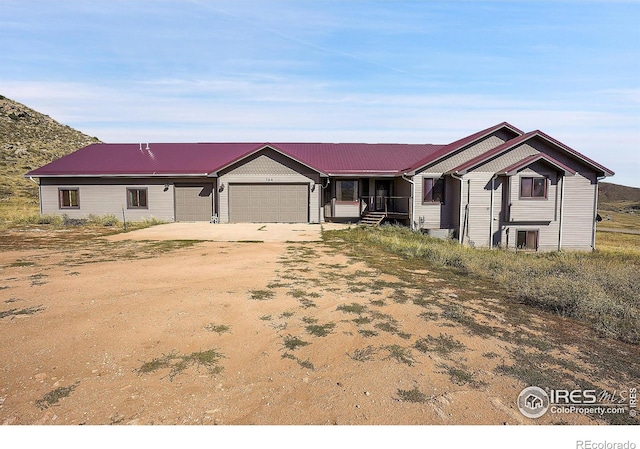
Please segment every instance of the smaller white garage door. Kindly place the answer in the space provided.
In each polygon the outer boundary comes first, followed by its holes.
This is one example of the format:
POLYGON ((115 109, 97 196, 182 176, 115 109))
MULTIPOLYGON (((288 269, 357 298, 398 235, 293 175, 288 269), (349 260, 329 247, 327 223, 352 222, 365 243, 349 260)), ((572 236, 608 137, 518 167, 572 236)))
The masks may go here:
POLYGON ((229 222, 247 222, 270 223, 276 222, 289 223, 308 223, 309 189, 308 184, 229 184, 229 222))

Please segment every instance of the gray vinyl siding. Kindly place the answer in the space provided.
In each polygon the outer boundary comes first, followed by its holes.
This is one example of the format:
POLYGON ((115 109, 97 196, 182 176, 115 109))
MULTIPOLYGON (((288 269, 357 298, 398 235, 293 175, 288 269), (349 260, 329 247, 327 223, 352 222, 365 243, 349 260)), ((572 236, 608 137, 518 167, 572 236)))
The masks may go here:
POLYGON ((455 168, 467 161, 484 153, 502 144, 506 141, 506 137, 496 133, 450 156, 443 160, 432 165, 428 165, 421 170, 430 173, 446 172, 455 168))
POLYGON ((594 197, 596 186, 596 174, 588 166, 569 154, 550 145, 540 139, 532 139, 479 166, 464 176, 462 201, 460 201, 460 181, 447 176, 445 205, 422 204, 422 184, 425 177, 437 178, 444 172, 502 143, 502 138, 491 136, 483 141, 427 168, 414 177, 416 197, 414 203, 416 222, 426 228, 452 228, 463 234, 463 243, 480 247, 490 246, 490 227, 493 222, 493 246, 515 248, 517 243, 517 231, 538 230, 538 251, 554 251, 558 249, 562 227, 562 249, 573 250, 588 250, 592 248, 592 236, 594 216, 594 197), (565 198, 561 201, 562 177, 556 169, 541 161, 536 162, 511 177, 502 176, 497 178, 494 184, 493 217, 491 217, 491 179, 496 172, 540 152, 546 154, 577 171, 576 175, 565 177, 565 198), (522 176, 547 177, 547 198, 543 200, 520 198, 520 180, 522 176))
POLYGON ((146 218, 154 218, 165 221, 174 221, 174 199, 173 180, 161 179, 114 179, 88 178, 41 178, 41 206, 43 214, 61 215, 65 214, 71 218, 85 218, 89 215, 114 215, 121 220, 124 207, 126 219, 130 221, 139 221, 146 218), (147 188, 148 209, 127 209, 127 188, 147 188), (58 192, 60 188, 78 188, 80 209, 59 209, 58 192), (165 182, 168 186, 168 190, 164 191, 165 182))
POLYGON ((594 197, 597 186, 595 177, 595 173, 578 173, 574 176, 566 178, 563 220, 562 245, 563 249, 584 250, 588 250, 592 249, 592 234, 593 230, 595 213, 594 206, 594 197))
POLYGON ((220 173, 218 180, 218 186, 226 186, 219 194, 218 210, 220 223, 229 223, 229 184, 309 184, 309 197, 307 213, 310 223, 318 223, 320 219, 320 212, 319 208, 321 191, 319 174, 307 167, 298 163, 275 151, 266 149, 240 162, 229 167, 220 173), (310 190, 315 185, 314 192, 310 190))
MULTIPOLYGON (((423 167, 414 178, 415 185, 414 214, 416 223, 424 228, 454 229, 458 235, 463 231, 459 225, 465 218, 465 208, 468 196, 467 185, 468 180, 472 178, 472 196, 477 197, 482 202, 478 205, 470 204, 469 225, 464 231, 467 235, 472 228, 473 238, 469 237, 465 236, 465 241, 472 240, 477 244, 482 245, 481 241, 486 241, 486 245, 489 246, 489 208, 485 205, 487 192, 490 204, 490 190, 484 191, 485 184, 477 191, 479 183, 483 180, 490 180, 492 174, 483 174, 478 176, 465 177, 463 201, 460 201, 460 181, 447 175, 445 187, 445 205, 422 204, 423 179, 429 177, 439 177, 444 173, 457 167, 465 162, 486 152, 500 145, 513 136, 502 131, 498 131, 434 164, 423 167), (480 227, 484 214, 484 229, 480 227), (472 238, 479 239, 476 243, 472 238)), ((498 204, 494 206, 494 211, 500 209, 499 199, 498 204)))
POLYGON ((575 175, 566 177, 564 209, 562 228, 562 249, 571 250, 583 250, 587 251, 592 249, 592 236, 595 217, 594 198, 597 187, 597 175, 594 169, 564 151, 559 150, 540 140, 531 140, 530 145, 535 149, 548 155, 576 171, 575 175))
POLYGON ((538 150, 525 143, 509 150, 509 151, 479 166, 475 169, 476 171, 497 172, 513 165, 521 161, 529 156, 535 155, 540 153, 538 150))
POLYGON ((442 177, 442 173, 424 172, 414 177, 415 187, 414 212, 414 218, 418 226, 424 229, 455 229, 458 223, 456 210, 459 204, 459 181, 454 179, 449 176, 445 177, 445 200, 444 204, 436 203, 427 203, 423 204, 423 186, 425 178, 432 178, 437 179, 442 177))
POLYGON ((340 203, 336 202, 334 209, 335 209, 335 218, 350 218, 355 220, 359 219, 360 215, 360 210, 362 206, 360 202, 354 203, 340 203))
POLYGON ((538 230, 538 251, 553 251, 558 250, 560 215, 560 205, 561 197, 560 193, 561 179, 555 170, 540 163, 535 163, 510 178, 510 190, 509 201, 511 206, 509 212, 509 220, 505 225, 503 240, 511 248, 517 248, 517 231, 538 230), (522 177, 547 177, 547 199, 540 199, 520 198, 520 181, 522 177))
POLYGON ((535 169, 533 166, 520 171, 517 175, 512 176, 511 203, 510 219, 517 222, 530 221, 554 221, 557 217, 557 213, 559 206, 559 196, 556 194, 557 190, 557 181, 558 177, 556 172, 552 170, 540 168, 535 169), (547 195, 546 199, 520 198, 520 180, 525 177, 543 177, 547 179, 547 195))
MULTIPOLYGON (((464 175, 465 185, 465 192, 463 196, 462 213, 463 221, 467 212, 468 216, 467 223, 464 229, 463 242, 473 246, 486 247, 490 246, 490 233, 492 217, 491 214, 491 180, 494 173, 476 172, 464 175), (467 203, 468 199, 468 210, 464 210, 467 203)), ((493 196, 493 229, 495 235, 499 230, 499 222, 502 193, 502 183, 496 180, 494 183, 495 188, 493 196)))

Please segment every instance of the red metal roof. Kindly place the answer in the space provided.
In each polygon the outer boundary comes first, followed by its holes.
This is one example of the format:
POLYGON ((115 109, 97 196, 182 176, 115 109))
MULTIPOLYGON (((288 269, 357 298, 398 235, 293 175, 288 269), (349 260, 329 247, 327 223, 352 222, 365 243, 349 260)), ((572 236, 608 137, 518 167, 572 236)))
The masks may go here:
POLYGON ((278 143, 273 146, 326 174, 354 174, 385 173, 400 174, 415 161, 434 153, 440 149, 443 145, 417 144, 373 144, 351 143, 278 143))
POLYGON ((26 176, 38 177, 57 176, 89 176, 108 175, 117 176, 150 175, 154 176, 183 175, 201 176, 213 173, 266 147, 270 147, 324 174, 399 174, 406 167, 417 160, 440 149, 442 145, 416 144, 307 143, 164 143, 138 144, 109 144, 101 143, 88 146, 35 170, 29 172, 26 176))
POLYGON ((38 176, 127 175, 207 175, 212 168, 232 161, 254 150, 259 145, 252 143, 207 144, 190 143, 186 144, 158 143, 149 144, 148 149, 146 144, 109 144, 102 143, 90 145, 28 173, 27 176, 38 176))
POLYGON ((510 124, 504 122, 446 145, 418 144, 313 143, 162 143, 140 144, 92 144, 26 174, 31 177, 76 176, 215 176, 218 171, 264 148, 270 147, 325 175, 398 175, 415 170, 425 165, 436 161, 503 128, 519 136, 463 164, 453 171, 465 170, 534 136, 539 136, 609 175, 614 173, 538 130, 525 134, 510 124))

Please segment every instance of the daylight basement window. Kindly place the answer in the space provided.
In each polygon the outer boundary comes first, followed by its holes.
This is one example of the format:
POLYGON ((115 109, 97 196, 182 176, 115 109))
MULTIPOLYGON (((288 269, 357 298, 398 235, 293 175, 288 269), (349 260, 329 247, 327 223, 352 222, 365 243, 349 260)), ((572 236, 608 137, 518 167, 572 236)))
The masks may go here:
POLYGON ((336 183, 336 193, 338 202, 358 202, 358 180, 338 180, 336 183))
POLYGON ((127 188, 127 205, 128 209, 144 209, 148 208, 147 196, 147 188, 127 188))
POLYGON ((59 209, 79 209, 79 188, 63 188, 58 189, 59 197, 59 209))
POLYGON ((517 233, 517 248, 519 249, 536 251, 538 248, 538 240, 539 230, 519 230, 517 233))
POLYGON ((444 204, 445 200, 445 185, 444 178, 423 178, 423 197, 422 204, 437 203, 444 204))
POLYGON ((539 177, 521 177, 520 180, 520 198, 547 199, 547 179, 539 177))

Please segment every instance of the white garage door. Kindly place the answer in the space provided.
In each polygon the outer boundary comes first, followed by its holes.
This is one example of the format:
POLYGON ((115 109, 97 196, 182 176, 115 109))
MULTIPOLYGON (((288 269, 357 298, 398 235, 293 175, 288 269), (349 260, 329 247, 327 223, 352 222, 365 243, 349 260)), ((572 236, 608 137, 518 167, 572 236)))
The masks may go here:
POLYGON ((308 223, 309 193, 309 184, 229 184, 229 222, 250 222, 267 223, 271 222, 294 223, 308 223))

